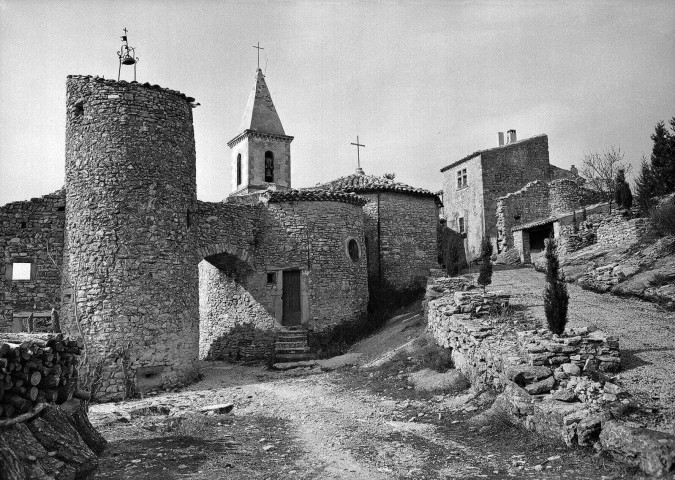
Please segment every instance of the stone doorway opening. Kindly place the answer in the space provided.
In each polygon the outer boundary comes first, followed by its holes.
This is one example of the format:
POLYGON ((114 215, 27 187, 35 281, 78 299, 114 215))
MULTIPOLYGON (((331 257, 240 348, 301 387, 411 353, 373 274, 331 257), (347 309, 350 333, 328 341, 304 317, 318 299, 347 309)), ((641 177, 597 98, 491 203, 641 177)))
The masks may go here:
POLYGON ((533 255, 543 252, 545 249, 545 240, 554 236, 553 222, 528 229, 529 237, 530 254, 533 255))

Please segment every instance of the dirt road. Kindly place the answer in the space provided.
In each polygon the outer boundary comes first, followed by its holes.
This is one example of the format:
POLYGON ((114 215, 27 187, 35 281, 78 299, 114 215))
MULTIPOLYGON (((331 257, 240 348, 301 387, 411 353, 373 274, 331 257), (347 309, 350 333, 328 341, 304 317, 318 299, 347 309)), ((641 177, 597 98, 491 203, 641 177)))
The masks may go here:
POLYGON ((495 421, 487 425, 473 423, 471 418, 489 405, 490 398, 470 393, 421 398, 408 388, 405 380, 382 377, 377 373, 349 367, 331 372, 309 371, 271 372, 260 367, 240 366, 216 362, 204 364, 202 381, 178 393, 164 394, 146 400, 93 406, 91 417, 111 443, 102 460, 102 468, 96 478, 117 479, 131 478, 240 479, 427 479, 463 478, 570 479, 635 478, 619 466, 595 457, 592 451, 572 450, 545 442, 514 427, 495 421), (234 411, 228 415, 192 416, 175 430, 167 427, 174 417, 149 413, 128 417, 110 412, 128 411, 143 405, 165 406, 174 413, 224 401, 235 403, 234 411), (378 382, 378 394, 369 388, 369 381, 378 382))

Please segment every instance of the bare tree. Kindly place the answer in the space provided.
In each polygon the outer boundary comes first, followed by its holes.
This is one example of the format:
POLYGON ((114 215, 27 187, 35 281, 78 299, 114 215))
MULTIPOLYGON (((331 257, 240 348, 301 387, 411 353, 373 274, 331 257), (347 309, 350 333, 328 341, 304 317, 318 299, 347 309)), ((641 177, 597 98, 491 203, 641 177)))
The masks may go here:
POLYGON ((631 165, 624 164, 624 154, 619 147, 612 147, 601 154, 595 153, 585 155, 582 161, 582 165, 580 171, 581 175, 587 180, 586 185, 592 189, 601 193, 608 202, 611 210, 611 202, 614 197, 616 187, 615 182, 619 170, 624 170, 625 175, 631 171, 631 165))

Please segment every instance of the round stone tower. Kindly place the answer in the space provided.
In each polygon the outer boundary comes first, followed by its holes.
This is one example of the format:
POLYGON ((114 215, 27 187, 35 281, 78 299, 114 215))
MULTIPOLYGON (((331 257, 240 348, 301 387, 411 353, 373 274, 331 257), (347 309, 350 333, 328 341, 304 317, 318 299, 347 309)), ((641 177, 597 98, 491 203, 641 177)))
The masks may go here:
POLYGON ((97 398, 106 399, 121 398, 134 392, 190 381, 196 374, 199 322, 198 299, 198 270, 193 257, 192 231, 196 206, 196 161, 191 100, 179 92, 145 84, 121 82, 86 76, 69 76, 67 83, 66 172, 66 220, 67 226, 63 307, 65 328, 72 334, 82 334, 86 343, 90 378, 98 380, 97 398))

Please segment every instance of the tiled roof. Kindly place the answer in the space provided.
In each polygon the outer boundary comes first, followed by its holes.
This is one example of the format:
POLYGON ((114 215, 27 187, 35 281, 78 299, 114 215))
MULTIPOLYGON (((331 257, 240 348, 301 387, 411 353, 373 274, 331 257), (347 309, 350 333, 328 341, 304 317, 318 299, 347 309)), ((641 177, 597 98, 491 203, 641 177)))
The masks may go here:
POLYGON ((526 230, 527 229, 552 223, 559 219, 556 217, 548 217, 546 218, 540 219, 520 225, 514 226, 512 229, 512 231, 526 230))
POLYGON ((313 188, 341 192, 356 193, 393 192, 434 198, 437 205, 443 206, 438 195, 427 190, 410 186, 387 178, 356 173, 351 175, 342 177, 313 188))
POLYGON ((119 81, 112 79, 107 79, 98 76, 84 75, 68 75, 67 78, 80 79, 86 80, 97 83, 116 84, 125 85, 125 84, 141 86, 147 88, 161 90, 175 94, 185 99, 186 101, 191 103, 195 101, 194 97, 189 97, 179 91, 162 87, 156 84, 153 85, 147 82, 142 84, 136 81, 128 82, 124 80, 119 81))
POLYGON ((545 134, 538 135, 514 142, 499 146, 487 149, 479 150, 456 161, 442 168, 440 171, 443 172, 456 166, 464 162, 484 153, 491 152, 496 150, 508 148, 517 145, 521 145, 530 141, 539 138, 547 136, 545 134))
POLYGON ((347 203, 362 206, 368 203, 366 199, 353 193, 348 193, 332 191, 307 189, 301 190, 271 191, 265 192, 262 196, 272 203, 276 203, 294 201, 315 201, 347 203))

